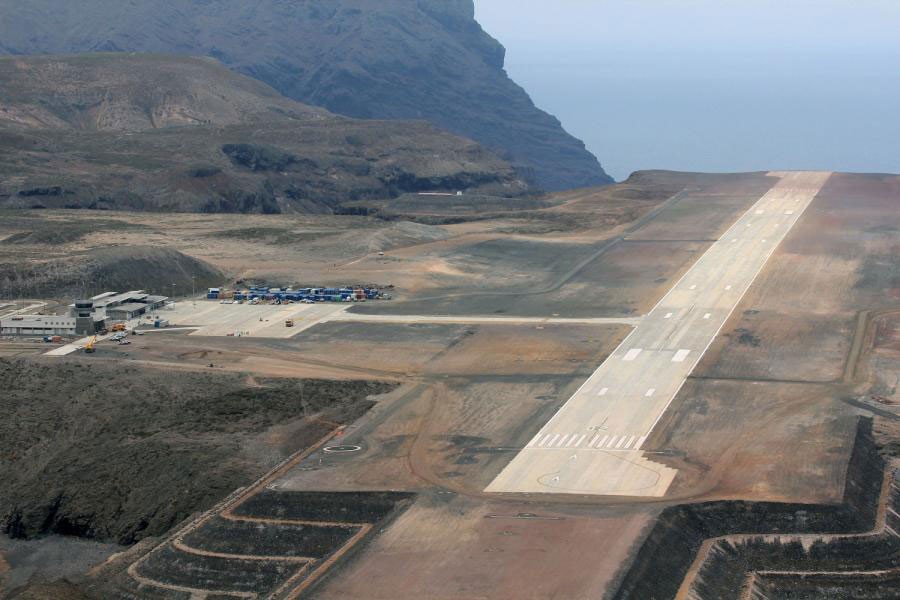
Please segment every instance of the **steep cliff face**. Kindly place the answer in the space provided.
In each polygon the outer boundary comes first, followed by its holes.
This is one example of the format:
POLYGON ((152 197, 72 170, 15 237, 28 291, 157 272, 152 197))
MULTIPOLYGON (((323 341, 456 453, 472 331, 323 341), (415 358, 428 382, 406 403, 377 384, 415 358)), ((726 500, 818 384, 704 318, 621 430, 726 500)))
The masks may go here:
POLYGON ((535 107, 527 93, 509 78, 503 68, 505 49, 475 22, 473 0, 299 0, 291 3, 278 0, 160 0, 152 3, 111 0, 31 0, 26 3, 0 0, 0 53, 17 54, 128 51, 208 55, 241 72, 264 81, 291 98, 352 117, 375 119, 422 119, 475 140, 496 151, 539 185, 551 190, 609 183, 610 179, 580 141, 565 132, 558 120, 535 107))

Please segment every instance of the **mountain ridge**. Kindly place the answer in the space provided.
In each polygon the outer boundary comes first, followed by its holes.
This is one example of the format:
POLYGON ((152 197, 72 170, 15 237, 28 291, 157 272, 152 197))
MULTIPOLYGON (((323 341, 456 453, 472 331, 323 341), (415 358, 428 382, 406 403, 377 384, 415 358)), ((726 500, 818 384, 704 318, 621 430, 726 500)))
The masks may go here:
POLYGON ((565 132, 557 119, 535 107, 527 93, 510 79, 504 69, 505 49, 476 23, 473 0, 385 0, 374 4, 355 0, 305 0, 290 3, 262 0, 251 5, 237 0, 163 0, 153 3, 123 3, 111 0, 84 0, 76 4, 55 0, 33 0, 26 4, 0 0, 0 52, 18 55, 28 54, 130 51, 211 56, 235 70, 265 82, 288 97, 351 117, 373 119, 421 119, 483 144, 514 165, 521 174, 548 190, 608 184, 612 181, 582 142, 565 132))
POLYGON ((502 196, 515 196, 528 192, 528 186, 518 178, 512 166, 473 141, 447 133, 426 122, 358 120, 340 116, 287 99, 268 86, 224 67, 213 59, 169 55, 97 54, 93 55, 14 57, 0 58, 0 206, 16 208, 88 208, 186 212, 341 213, 343 203, 353 200, 387 198, 410 192, 467 190, 502 196))

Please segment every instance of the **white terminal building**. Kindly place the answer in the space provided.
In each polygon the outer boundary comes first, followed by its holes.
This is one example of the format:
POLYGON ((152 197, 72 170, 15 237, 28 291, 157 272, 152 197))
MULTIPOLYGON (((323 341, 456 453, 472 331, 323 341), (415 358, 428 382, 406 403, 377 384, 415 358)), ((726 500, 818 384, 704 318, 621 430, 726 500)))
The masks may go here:
MULTIPOLYGON (((164 306, 168 297, 151 295, 141 291, 131 291, 124 293, 109 292, 92 297, 89 301, 96 314, 103 315, 105 320, 122 321, 133 319, 164 306)), ((73 313, 77 305, 72 305, 73 313)))
POLYGON ((71 336, 76 335, 76 318, 67 316, 27 315, 16 315, 0 319, 0 335, 25 336, 71 336))
POLYGON ((57 336, 92 335, 103 329, 109 321, 114 322, 130 320, 165 306, 168 297, 151 295, 141 291, 132 291, 124 293, 109 292, 95 296, 86 300, 80 300, 70 306, 70 314, 65 316, 45 315, 14 315, 0 319, 0 335, 20 336, 57 336))
POLYGON ((77 320, 76 329, 78 334, 90 335, 102 329, 106 326, 107 321, 128 321, 165 306, 168 297, 147 294, 142 291, 132 291, 124 293, 109 292, 95 296, 86 300, 80 300, 70 306, 71 316, 77 320))

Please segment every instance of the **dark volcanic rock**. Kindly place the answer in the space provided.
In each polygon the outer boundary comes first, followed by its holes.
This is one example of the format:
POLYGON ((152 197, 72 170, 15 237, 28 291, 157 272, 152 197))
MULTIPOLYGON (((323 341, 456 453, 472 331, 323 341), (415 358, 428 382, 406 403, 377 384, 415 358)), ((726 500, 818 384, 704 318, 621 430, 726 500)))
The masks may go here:
POLYGON ((351 423, 374 404, 368 397, 393 390, 394 384, 362 381, 260 380, 255 388, 240 374, 149 371, 125 365, 69 359, 61 362, 0 360, 0 384, 6 392, 0 398, 0 408, 7 417, 0 424, 0 531, 14 538, 29 538, 51 533, 127 543, 162 534, 194 512, 207 509, 238 487, 250 484, 288 454, 318 441, 329 427, 304 418, 319 414, 326 422, 351 423), (281 447, 269 441, 270 428, 293 423, 290 447, 281 447), (272 457, 266 462, 247 448, 262 443, 271 449, 272 457))
POLYGON ((597 185, 612 182, 581 142, 564 131, 557 119, 536 108, 526 92, 511 80, 503 69, 505 49, 475 22, 473 0, 307 0, 298 2, 225 0, 206 1, 164 0, 123 5, 117 0, 31 0, 27 3, 0 0, 0 53, 23 54, 127 51, 208 55, 241 72, 264 81, 291 98, 353 117, 375 119, 422 119, 495 149, 546 190, 597 185))

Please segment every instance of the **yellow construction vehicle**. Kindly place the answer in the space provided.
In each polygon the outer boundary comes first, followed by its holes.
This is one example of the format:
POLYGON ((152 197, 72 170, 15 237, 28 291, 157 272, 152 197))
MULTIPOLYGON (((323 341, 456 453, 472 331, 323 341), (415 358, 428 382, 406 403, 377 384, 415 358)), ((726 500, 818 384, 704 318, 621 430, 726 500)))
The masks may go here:
POLYGON ((84 353, 91 354, 96 352, 95 346, 97 341, 97 337, 93 336, 87 343, 84 347, 84 353))

